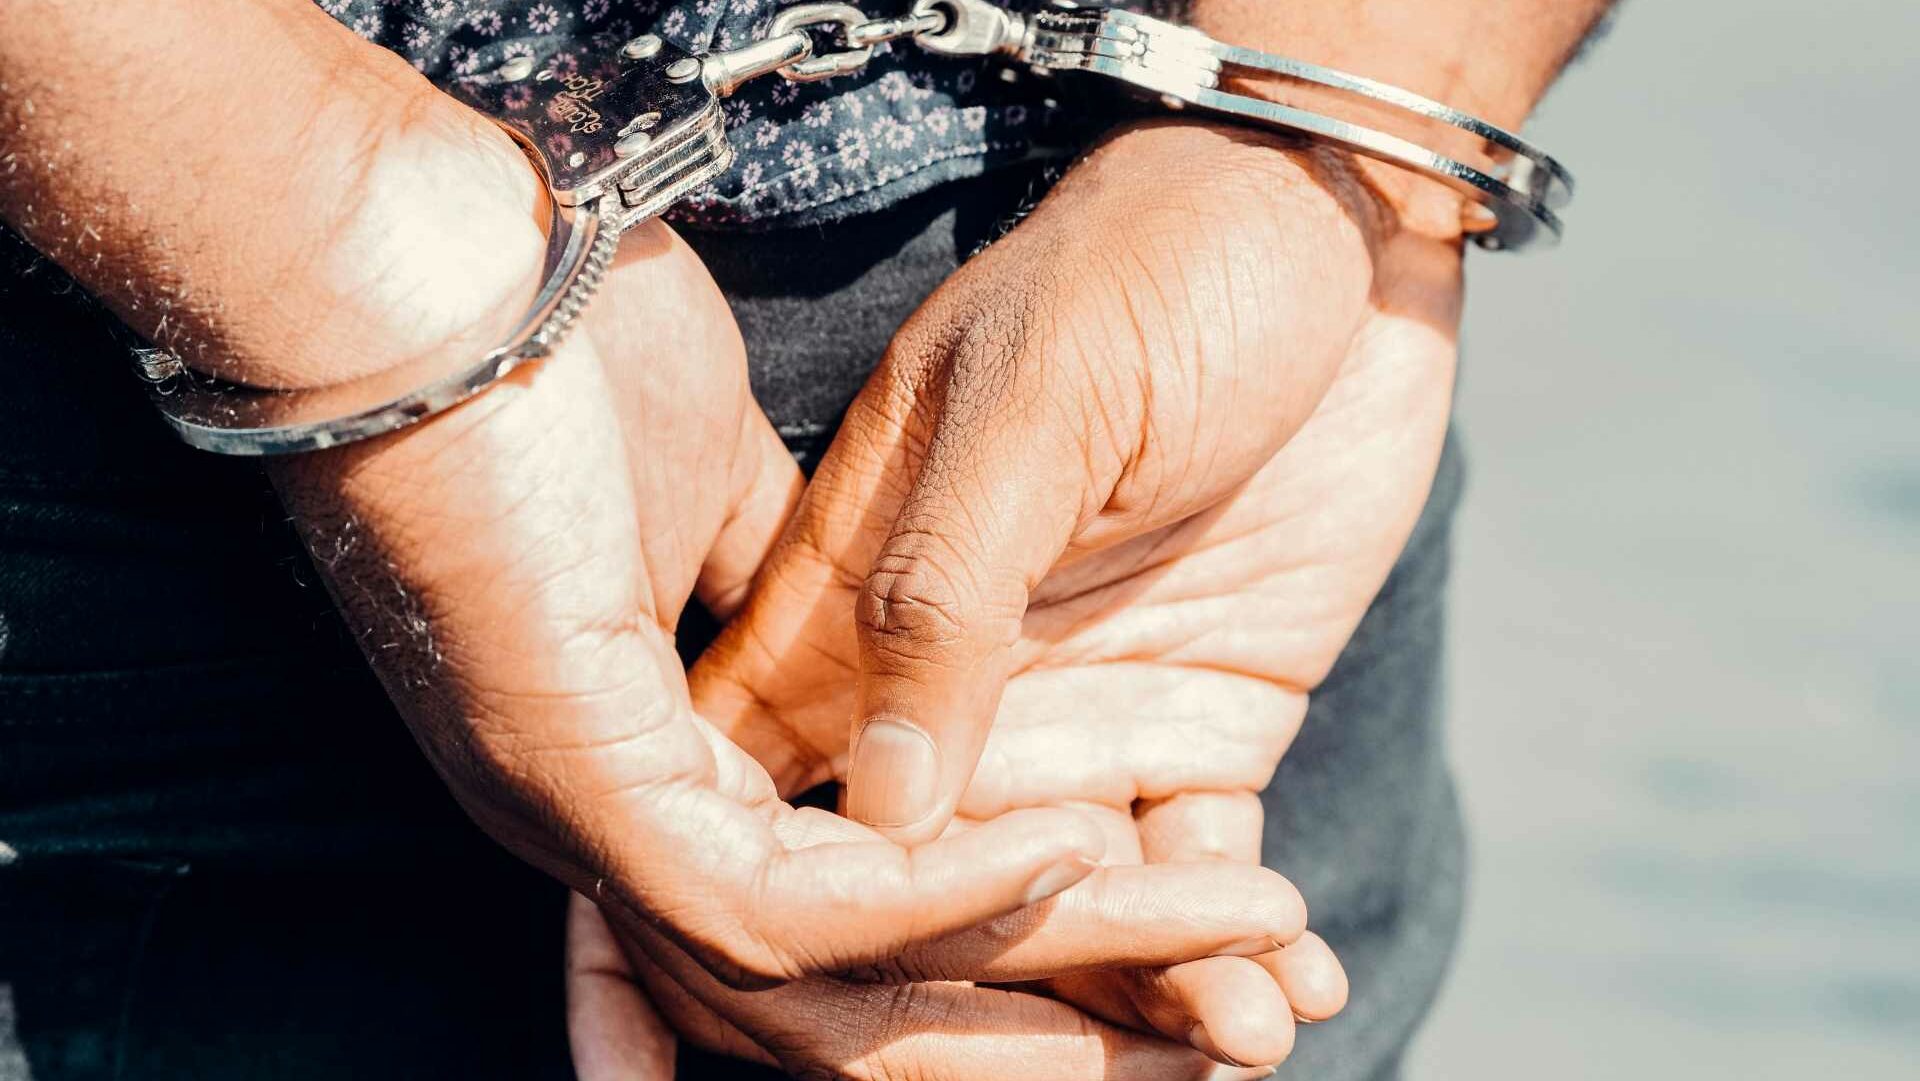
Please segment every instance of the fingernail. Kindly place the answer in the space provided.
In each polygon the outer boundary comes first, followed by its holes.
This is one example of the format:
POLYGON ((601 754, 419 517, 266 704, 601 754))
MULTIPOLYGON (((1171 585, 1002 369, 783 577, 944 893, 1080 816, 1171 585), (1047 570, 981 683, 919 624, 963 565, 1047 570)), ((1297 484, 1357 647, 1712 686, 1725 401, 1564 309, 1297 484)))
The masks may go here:
POLYGON ((1224 1054, 1213 1040, 1203 1024, 1197 1023, 1188 1030, 1188 1042, 1197 1050, 1209 1057, 1232 1066, 1245 1068, 1252 1064, 1240 1062, 1224 1054))
POLYGON ((1269 935, 1259 935, 1221 947, 1216 952, 1216 956, 1254 957, 1283 948, 1276 938, 1269 935))
POLYGON ((900 719, 880 717, 869 720, 862 728, 855 743, 849 773, 848 812, 853 819, 872 825, 887 827, 910 825, 930 814, 939 781, 939 753, 931 740, 920 728, 900 719))
POLYGON ((1029 883, 1024 898, 1024 905, 1031 905, 1061 893, 1084 879, 1099 867, 1098 861, 1082 854, 1076 854, 1050 866, 1039 874, 1029 883))

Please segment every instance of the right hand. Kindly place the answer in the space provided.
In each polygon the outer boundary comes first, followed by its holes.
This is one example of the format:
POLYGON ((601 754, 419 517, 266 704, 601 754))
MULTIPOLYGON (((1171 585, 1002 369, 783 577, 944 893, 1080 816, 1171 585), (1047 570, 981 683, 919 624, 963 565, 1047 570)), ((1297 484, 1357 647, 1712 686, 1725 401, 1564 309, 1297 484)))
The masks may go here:
MULTIPOLYGON (((508 846, 599 901, 625 933, 662 936, 720 987, 903 961, 930 971, 1015 979, 1137 959, 1199 956, 1252 936, 1291 940, 1305 917, 1291 887, 1212 906, 1171 937, 1127 918, 1127 899, 1155 888, 1147 876, 1100 872, 1117 920, 1072 933, 1038 913, 1013 942, 967 930, 1053 895, 1091 874, 1103 837, 1081 814, 1060 808, 1000 816, 971 835, 907 850, 868 832, 813 844, 844 820, 782 804, 765 772, 693 714, 671 631, 690 592, 721 609, 739 593, 796 497, 798 475, 747 392, 740 340, 716 288, 664 225, 631 236, 594 314, 550 360, 527 367, 458 410, 385 438, 279 463, 275 476, 331 589, 427 755, 474 818, 508 846)), ((504 134, 302 2, 211 1, 131 15, 122 4, 71 4, 0 19, 12 88, 0 87, 0 119, 16 125, 23 168, 0 180, 0 213, 147 334, 200 368, 256 385, 324 385, 434 350, 482 350, 515 313, 539 258, 531 173, 504 134), (217 213, 200 183, 152 184, 155 160, 184 177, 221 180, 217 213), (203 139, 205 126, 239 115, 252 139, 203 139), (165 72, 136 61, 158 49, 176 60, 165 72), (98 217, 44 213, 47 206, 103 210, 98 217), (271 78, 275 94, 242 95, 257 78, 271 78)))
POLYGON ((278 477, 321 568, 418 741, 464 807, 495 839, 598 902, 623 936, 664 940, 719 986, 752 986, 893 964, 951 979, 1029 979, 1141 960, 1184 961, 1251 938, 1292 941, 1305 917, 1293 887, 1267 874, 1263 888, 1223 888, 1241 868, 1179 879, 1205 914, 1168 934, 1129 914, 1166 891, 1165 877, 1115 869, 1088 886, 1094 920, 1021 916, 1015 945, 1004 930, 968 931, 1059 893, 1093 872, 1105 839, 1081 813, 1050 807, 1000 816, 969 835, 908 849, 827 813, 783 804, 767 772, 693 712, 672 631, 691 592, 724 616, 798 498, 798 471, 749 394, 743 348, 723 298, 690 251, 657 222, 628 237, 590 316, 552 359, 520 371, 463 407, 402 433, 285 462, 278 477))

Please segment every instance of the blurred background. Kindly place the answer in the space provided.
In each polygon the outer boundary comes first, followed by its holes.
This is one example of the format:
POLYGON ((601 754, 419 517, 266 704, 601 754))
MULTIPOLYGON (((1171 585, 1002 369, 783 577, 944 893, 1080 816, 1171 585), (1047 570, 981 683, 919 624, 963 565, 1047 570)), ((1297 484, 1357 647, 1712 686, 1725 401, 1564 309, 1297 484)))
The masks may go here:
POLYGON ((1565 77, 1528 129, 1572 167, 1579 183, 1566 245, 1544 258, 1472 258, 1461 407, 1470 474, 1453 590, 1452 745, 1475 839, 1471 907, 1455 974, 1412 1060, 1413 1079, 1920 1078, 1920 282, 1920 213, 1917 209, 1920 6, 1911 0, 1829 0, 1825 3, 1626 0, 1609 35, 1565 77))

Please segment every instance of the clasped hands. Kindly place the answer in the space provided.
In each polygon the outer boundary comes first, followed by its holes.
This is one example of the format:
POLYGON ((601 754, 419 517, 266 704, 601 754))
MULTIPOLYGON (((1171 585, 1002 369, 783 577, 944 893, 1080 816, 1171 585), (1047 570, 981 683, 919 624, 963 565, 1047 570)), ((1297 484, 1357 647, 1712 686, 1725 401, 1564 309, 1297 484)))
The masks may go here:
POLYGON ((1347 980, 1290 883, 1259 865, 1264 788, 1321 680, 1384 580, 1425 499, 1446 425, 1459 297, 1458 239, 1399 228, 1396 210, 1342 158, 1206 125, 1157 124, 1119 131, 1086 156, 1020 226, 958 271, 901 330, 807 485, 748 391, 744 351, 723 299, 689 250, 658 222, 631 233, 587 322, 554 356, 450 414, 401 435, 285 463, 276 476, 347 616, 430 760, 483 829, 577 891, 569 928, 569 1012, 576 1064, 584 1078, 670 1076, 675 1037, 810 1076, 996 1078, 1030 1073, 1089 1078, 1258 1076, 1290 1051, 1294 1020, 1325 1020, 1345 1004, 1347 980), (674 625, 692 597, 730 622, 690 674, 673 652, 674 625), (786 801, 828 780, 848 784, 844 817, 786 801))

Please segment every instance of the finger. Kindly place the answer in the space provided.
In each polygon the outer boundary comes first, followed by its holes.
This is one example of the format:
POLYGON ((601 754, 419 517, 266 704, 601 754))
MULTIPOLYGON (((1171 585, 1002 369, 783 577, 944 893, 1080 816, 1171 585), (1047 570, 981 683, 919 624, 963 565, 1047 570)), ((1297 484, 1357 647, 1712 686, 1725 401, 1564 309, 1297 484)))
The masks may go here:
POLYGON ((625 233, 606 275, 605 290, 623 302, 595 304, 584 317, 587 329, 602 346, 611 399, 621 419, 636 502, 643 509, 671 501, 684 510, 643 539, 663 625, 671 626, 691 580, 694 594, 722 620, 730 615, 791 512, 804 482, 798 469, 750 394, 744 343, 725 299, 695 252, 666 224, 655 218, 625 233), (660 447, 695 447, 706 462, 732 462, 723 490, 695 500, 685 499, 686 460, 661 453, 660 447), (698 363, 662 363, 682 358, 699 358, 698 363))
POLYGON ((744 992, 717 984, 699 965, 657 934, 643 929, 636 940, 662 973, 777 1059, 790 1073, 872 1080, 935 1076, 956 1081, 990 1081, 1031 1075, 1036 1062, 1045 1062, 1047 1075, 1069 1081, 1237 1081, 1265 1076, 1267 1071, 1224 1070, 1187 1046, 1099 1022, 1064 1004, 1029 994, 949 983, 883 986, 814 979, 760 992, 744 992))
POLYGON ((1022 672, 1010 679, 973 779, 960 802, 960 814, 985 819, 1014 807, 1078 800, 1120 806, 1198 789, 1256 791, 1265 787, 1305 714, 1304 694, 1252 676, 1148 664, 1120 662, 1022 672))
POLYGON ((1040 808, 1008 815, 960 835, 910 850, 879 839, 826 843, 794 851, 778 843, 765 820, 708 789, 686 789, 636 815, 626 826, 630 843, 617 852, 606 882, 624 933, 646 922, 640 912, 673 914, 671 931, 723 979, 744 986, 760 986, 806 975, 876 964, 910 946, 994 919, 1050 897, 1084 878, 1095 868, 1104 843, 1099 828, 1077 812, 1040 808), (698 860, 661 860, 661 852, 698 852, 698 860))
POLYGON ((1135 816, 1143 857, 1149 864, 1175 864, 1216 861, 1258 865, 1260 859, 1265 813, 1261 800, 1253 790, 1232 791, 1189 791, 1159 799, 1145 800, 1135 806, 1135 816))
POLYGON ((1327 943, 1316 934, 1308 932, 1286 948, 1255 958, 1275 979, 1286 996, 1297 1018, 1311 1022, 1327 1020, 1339 1013, 1345 1006, 1349 995, 1349 982, 1343 966, 1327 943))
POLYGON ((754 407, 743 420, 747 450, 742 456, 729 514, 696 580, 695 594, 710 613, 722 621, 730 619, 743 604, 756 575, 797 507, 805 482, 798 465, 765 415, 754 407))
POLYGON ((1152 1028, 1172 1038, 1181 1039, 1216 1061, 1237 1066, 1274 1065, 1288 1057, 1294 1044, 1293 1009, 1276 979, 1256 961, 1241 957, 1213 957, 1158 969, 1138 969, 1130 973, 1133 1005, 1152 1028))
POLYGON ((974 341, 971 334, 929 378, 936 386, 920 392, 937 400, 924 458, 870 568, 855 607, 859 668, 848 784, 851 816, 906 844, 936 836, 951 817, 979 756, 997 707, 1031 590, 1064 551, 1089 502, 1104 503, 1085 447, 1042 392, 1018 379, 1022 341, 974 341))
MULTIPOLYGON (((1304 901, 1285 878, 1255 865, 1218 864, 1202 867, 1141 867, 1129 813, 1113 808, 1074 806, 1107 834, 1107 864, 1051 900, 936 940, 913 945, 879 963, 849 970, 849 974, 866 981, 901 982, 968 980, 1005 983, 1036 980, 1072 971, 1109 969, 1136 964, 1166 964, 1218 954, 1246 956, 1270 952, 1304 931, 1304 901)), ((822 810, 800 809, 783 818, 775 830, 784 844, 794 848, 833 844, 864 832, 864 828, 822 810)), ((947 836, 959 836, 981 828, 981 824, 956 819, 947 836)))
MULTIPOLYGON (((1183 1038, 1218 1061, 1236 1063, 1278 1063, 1290 1053, 1294 1039, 1293 1010, 1282 983, 1256 960, 1221 958, 1129 973, 1129 997, 1136 1009, 1157 1030, 1183 1038)), ((1136 817, 1144 857, 1160 867, 1258 863, 1265 809, 1254 791, 1191 791, 1137 804, 1136 817)), ((1284 949, 1254 956, 1280 958, 1284 949)))
POLYGON ((565 954, 567 1026, 571 1056, 579 1081, 671 1081, 674 1075, 676 1039, 635 981, 632 969, 599 911, 582 896, 573 893, 569 898, 565 954))
MULTIPOLYGON (((1137 965, 1162 966, 1218 955, 1256 956, 1296 940, 1304 929, 1304 906, 1290 882, 1265 868, 1222 863, 1217 865, 1104 867, 1048 902, 942 938, 912 945, 872 965, 852 970, 859 979, 893 982, 968 980, 1003 983, 1036 980, 1078 971, 1107 970, 1137 965)), ((1184 1025, 1172 1034, 1184 1038, 1184 1025)))

